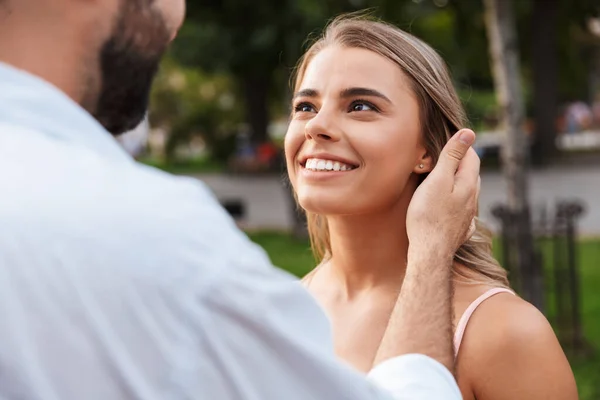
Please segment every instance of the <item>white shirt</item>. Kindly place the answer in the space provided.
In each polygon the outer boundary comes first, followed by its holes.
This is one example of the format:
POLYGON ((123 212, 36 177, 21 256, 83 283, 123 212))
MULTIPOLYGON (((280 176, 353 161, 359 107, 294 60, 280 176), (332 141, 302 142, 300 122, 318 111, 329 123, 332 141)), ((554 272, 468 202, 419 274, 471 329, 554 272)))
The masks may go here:
POLYGON ((54 86, 21 71, 0 63, 0 399, 54 400, 197 399, 217 400, 404 399, 460 399, 460 393, 449 371, 436 361, 421 355, 401 356, 383 363, 366 377, 335 360, 329 323, 319 307, 296 279, 272 266, 265 252, 246 237, 203 184, 195 179, 178 177, 135 163, 93 118, 54 86))

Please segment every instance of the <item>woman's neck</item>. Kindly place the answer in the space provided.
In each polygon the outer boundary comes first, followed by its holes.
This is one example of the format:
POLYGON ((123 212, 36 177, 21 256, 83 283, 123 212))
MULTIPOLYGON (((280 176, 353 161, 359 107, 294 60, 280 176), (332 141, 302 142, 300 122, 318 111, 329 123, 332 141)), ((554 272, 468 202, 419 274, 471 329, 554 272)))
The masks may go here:
POLYGON ((408 239, 406 229, 406 214, 412 193, 406 199, 402 199, 391 209, 378 213, 350 216, 328 216, 328 222, 332 256, 329 262, 331 277, 337 280, 340 284, 348 298, 354 297, 362 292, 375 288, 388 288, 395 291, 399 289, 404 278, 406 267, 408 247, 408 239))

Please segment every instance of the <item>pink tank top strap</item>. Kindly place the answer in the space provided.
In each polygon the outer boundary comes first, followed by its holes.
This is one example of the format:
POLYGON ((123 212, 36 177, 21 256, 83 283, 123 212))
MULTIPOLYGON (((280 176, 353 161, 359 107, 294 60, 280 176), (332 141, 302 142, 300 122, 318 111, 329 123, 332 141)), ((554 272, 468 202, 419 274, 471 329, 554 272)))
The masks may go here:
POLYGON ((473 313, 482 302, 491 297, 497 294, 506 292, 507 293, 515 294, 512 290, 504 288, 494 288, 487 291, 470 304, 461 317, 458 323, 455 333, 454 338, 454 342, 455 356, 459 355, 458 354, 459 348, 463 338, 466 327, 473 313))

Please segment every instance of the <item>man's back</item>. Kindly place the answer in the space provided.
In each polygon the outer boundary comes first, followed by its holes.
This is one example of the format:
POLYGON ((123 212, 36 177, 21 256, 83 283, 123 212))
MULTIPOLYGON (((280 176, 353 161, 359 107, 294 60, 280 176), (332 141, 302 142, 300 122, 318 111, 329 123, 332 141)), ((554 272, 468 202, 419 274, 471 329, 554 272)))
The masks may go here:
MULTIPOLYGON (((196 180, 174 177, 133 162, 125 155, 110 136, 94 130, 93 120, 48 88, 31 95, 26 86, 12 93, 6 89, 0 120, 0 247, 0 312, 3 320, 0 332, 0 398, 71 398, 75 399, 168 398, 198 385, 207 361, 201 352, 204 323, 211 323, 203 296, 215 281, 226 281, 228 276, 272 274, 293 285, 293 280, 272 270, 265 253, 246 238, 206 188, 196 180), (54 115, 59 122, 63 110, 66 123, 48 124, 47 116, 54 115), (24 99, 30 110, 17 103, 24 99)), ((237 293, 217 293, 211 301, 219 302, 218 294, 232 300, 237 293)))
POLYGON ((0 193, 0 273, 0 314, 4 319, 0 333, 1 390, 16 391, 5 396, 32 398, 27 391, 42 387, 59 398, 67 398, 64 390, 71 391, 68 398, 120 399, 123 393, 144 393, 149 382, 154 383, 153 392, 161 399, 161 387, 168 394, 174 378, 197 362, 189 351, 198 346, 187 310, 178 309, 193 302, 193 297, 222 269, 234 267, 224 259, 227 254, 242 256, 230 261, 244 260, 243 253, 256 262, 260 252, 240 236, 236 238, 229 219, 212 201, 209 194, 198 183, 176 180, 126 161, 115 163, 72 143, 46 138, 38 132, 31 132, 0 123, 0 193), (113 378, 102 367, 122 377, 121 388, 102 381, 113 378), (82 381, 76 377, 77 371, 81 372, 82 381), (220 238, 225 231, 228 238, 220 238))

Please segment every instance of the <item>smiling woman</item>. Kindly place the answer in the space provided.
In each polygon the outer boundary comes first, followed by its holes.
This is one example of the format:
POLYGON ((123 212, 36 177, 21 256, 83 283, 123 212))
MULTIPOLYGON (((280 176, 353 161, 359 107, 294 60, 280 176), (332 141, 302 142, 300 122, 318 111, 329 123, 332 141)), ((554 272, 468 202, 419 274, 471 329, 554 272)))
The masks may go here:
MULTIPOLYGON (((391 25, 358 17, 340 17, 332 22, 301 59, 297 69, 291 119, 285 141, 288 172, 298 203, 307 213, 311 242, 321 264, 304 278, 304 283, 328 313, 332 322, 337 354, 360 370, 367 371, 371 368, 404 278, 408 247, 406 216, 414 192, 435 165, 441 150, 450 137, 467 124, 464 111, 444 62, 432 48, 417 38, 391 25)), ((575 399, 577 394, 571 371, 554 333, 543 316, 509 289, 505 271, 492 256, 490 235, 479 222, 475 232, 454 256, 454 275, 455 347, 459 384, 465 399, 575 399)))

